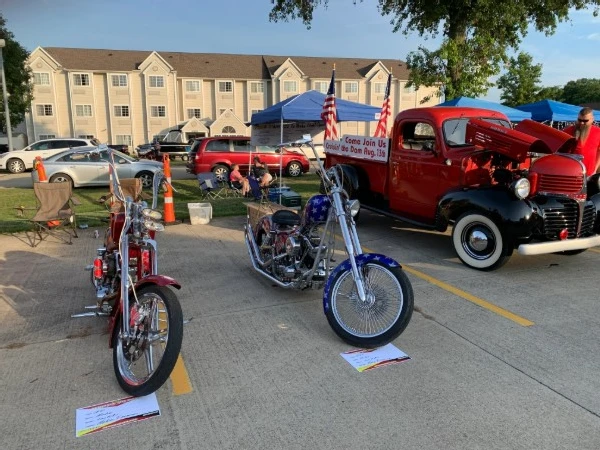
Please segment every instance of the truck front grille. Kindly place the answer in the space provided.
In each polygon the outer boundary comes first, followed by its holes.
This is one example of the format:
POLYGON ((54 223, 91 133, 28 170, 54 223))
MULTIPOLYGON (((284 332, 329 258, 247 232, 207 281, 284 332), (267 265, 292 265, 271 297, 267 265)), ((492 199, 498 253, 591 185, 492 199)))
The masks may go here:
POLYGON ((556 240, 561 230, 568 229, 568 239, 579 237, 587 237, 593 235, 593 231, 595 219, 595 210, 594 205, 590 203, 586 204, 583 213, 583 217, 580 217, 578 204, 575 200, 569 199, 556 199, 563 206, 557 207, 542 208, 544 220, 544 236, 550 240, 556 240), (579 234, 577 236, 577 230, 581 219, 581 226, 579 234))
POLYGON ((571 194, 577 194, 582 191, 584 184, 584 179, 583 175, 574 177, 572 176, 555 175, 545 174, 539 174, 537 191, 548 193, 571 194))

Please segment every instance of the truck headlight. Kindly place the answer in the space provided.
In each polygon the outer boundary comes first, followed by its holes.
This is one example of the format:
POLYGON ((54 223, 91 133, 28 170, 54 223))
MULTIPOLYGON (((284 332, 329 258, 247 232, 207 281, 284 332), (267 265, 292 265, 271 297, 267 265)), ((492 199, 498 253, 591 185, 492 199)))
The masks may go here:
POLYGON ((512 188, 514 193, 517 198, 522 199, 526 198, 529 195, 531 186, 529 180, 525 178, 522 178, 512 183, 512 188))
POLYGON ((360 209, 360 203, 358 200, 354 199, 355 200, 348 200, 348 204, 347 206, 350 213, 352 217, 355 217, 358 213, 360 209))

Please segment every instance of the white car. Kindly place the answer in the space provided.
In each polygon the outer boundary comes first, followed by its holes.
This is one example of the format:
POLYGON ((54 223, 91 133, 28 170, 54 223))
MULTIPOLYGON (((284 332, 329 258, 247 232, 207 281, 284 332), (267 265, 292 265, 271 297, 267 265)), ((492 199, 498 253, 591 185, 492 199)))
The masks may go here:
MULTIPOLYGON (((83 148, 74 148, 49 157, 43 160, 45 172, 49 182, 69 182, 73 187, 90 186, 109 186, 109 149, 101 147, 85 147, 83 148)), ((140 160, 113 150, 116 169, 120 179, 131 178, 140 178, 145 189, 152 186, 154 173, 163 169, 163 163, 158 161, 140 160)), ((38 171, 32 171, 32 178, 34 182, 39 181, 38 171)))
POLYGON ((53 138, 49 139, 40 140, 20 150, 6 152, 0 155, 0 170, 5 169, 12 173, 20 173, 28 169, 32 169, 36 155, 46 158, 71 148, 89 146, 97 146, 101 143, 96 139, 70 138, 53 138))

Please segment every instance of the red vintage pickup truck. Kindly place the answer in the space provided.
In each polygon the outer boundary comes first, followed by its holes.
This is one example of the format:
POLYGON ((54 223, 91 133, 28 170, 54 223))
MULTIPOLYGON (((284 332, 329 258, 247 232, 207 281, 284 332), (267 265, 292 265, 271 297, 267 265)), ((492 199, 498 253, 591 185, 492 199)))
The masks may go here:
POLYGON ((443 232, 453 224, 452 242, 457 255, 464 264, 477 270, 491 270, 501 267, 510 257, 515 249, 524 256, 559 252, 571 256, 600 244, 600 221, 598 217, 600 198, 597 177, 588 177, 580 156, 571 154, 576 141, 567 134, 531 120, 525 120, 513 128, 505 115, 491 110, 454 107, 427 107, 402 111, 395 119, 392 136, 385 150, 370 151, 368 145, 377 138, 366 138, 366 147, 346 145, 345 152, 328 151, 329 140, 325 144, 327 168, 338 163, 344 168, 351 197, 359 199, 362 207, 414 224, 443 232))

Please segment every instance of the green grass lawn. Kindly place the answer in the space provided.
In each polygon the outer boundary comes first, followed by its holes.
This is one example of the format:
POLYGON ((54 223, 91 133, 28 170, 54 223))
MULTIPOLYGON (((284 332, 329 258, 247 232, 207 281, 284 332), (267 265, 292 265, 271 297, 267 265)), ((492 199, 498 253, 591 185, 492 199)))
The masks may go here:
MULTIPOLYGON (((213 217, 233 216, 246 214, 246 208, 244 203, 250 201, 249 199, 231 197, 217 200, 206 200, 201 197, 199 188, 196 180, 174 180, 173 185, 177 191, 174 195, 175 215, 177 220, 189 221, 189 214, 187 203, 211 202, 213 210, 213 217)), ((17 208, 22 206, 30 209, 25 211, 25 216, 31 217, 35 213, 36 199, 32 188, 6 188, 0 190, 0 233, 8 233, 29 230, 31 226, 26 217, 19 217, 17 208)), ((74 195, 80 200, 81 204, 75 208, 78 223, 94 227, 106 225, 107 212, 105 207, 96 202, 99 197, 108 193, 108 187, 100 187, 96 188, 78 188, 74 190, 74 195)), ((310 196, 318 192, 319 186, 319 177, 315 174, 306 174, 297 178, 283 177, 283 183, 302 196, 302 206, 310 196)), ((162 193, 159 199, 159 210, 163 209, 162 193)))

